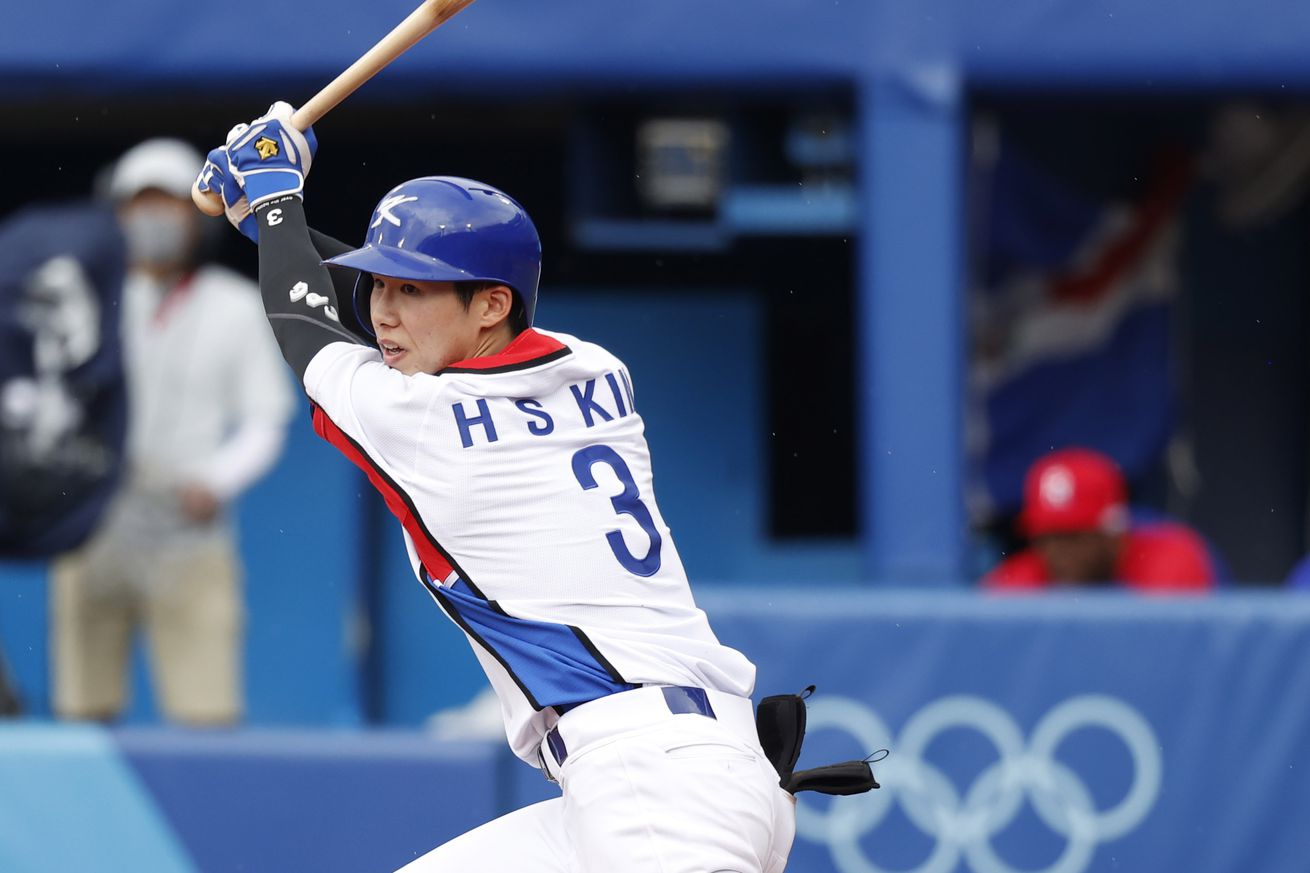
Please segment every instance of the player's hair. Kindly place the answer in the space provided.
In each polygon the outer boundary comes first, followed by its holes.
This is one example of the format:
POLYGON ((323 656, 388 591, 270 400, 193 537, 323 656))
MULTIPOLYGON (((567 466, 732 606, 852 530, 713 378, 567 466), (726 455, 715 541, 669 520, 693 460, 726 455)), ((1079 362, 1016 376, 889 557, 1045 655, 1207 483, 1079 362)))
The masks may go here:
MULTIPOLYGON (((499 282, 474 280, 454 283, 455 292, 466 312, 469 308, 474 297, 480 290, 505 285, 499 282)), ((528 326, 524 304, 519 294, 512 292, 512 306, 507 321, 510 327, 512 335, 516 336, 526 330, 528 326)))

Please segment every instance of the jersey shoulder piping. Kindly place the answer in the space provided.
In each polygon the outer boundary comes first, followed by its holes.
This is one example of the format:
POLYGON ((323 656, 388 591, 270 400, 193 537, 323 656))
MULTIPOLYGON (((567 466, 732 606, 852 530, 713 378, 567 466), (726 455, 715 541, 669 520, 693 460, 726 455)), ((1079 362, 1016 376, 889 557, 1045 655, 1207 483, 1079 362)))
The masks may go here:
POLYGON ((547 336, 529 328, 518 336, 500 352, 494 355, 458 361, 434 374, 492 374, 512 372, 534 368, 550 363, 572 354, 572 350, 555 338, 547 336))

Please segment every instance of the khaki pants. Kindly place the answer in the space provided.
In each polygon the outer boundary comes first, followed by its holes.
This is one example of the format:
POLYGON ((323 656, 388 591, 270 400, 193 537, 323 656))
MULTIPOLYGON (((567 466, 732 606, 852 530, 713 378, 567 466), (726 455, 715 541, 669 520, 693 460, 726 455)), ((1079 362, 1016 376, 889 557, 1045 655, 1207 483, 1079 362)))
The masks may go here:
POLYGON ((124 548, 103 537, 93 538, 86 546, 55 561, 52 570, 52 655, 55 712, 60 718, 113 719, 123 709, 133 637, 138 626, 147 634, 150 670, 158 704, 168 721, 198 726, 236 723, 242 716, 241 649, 244 616, 236 561, 230 541, 224 536, 189 538, 148 550, 124 548))

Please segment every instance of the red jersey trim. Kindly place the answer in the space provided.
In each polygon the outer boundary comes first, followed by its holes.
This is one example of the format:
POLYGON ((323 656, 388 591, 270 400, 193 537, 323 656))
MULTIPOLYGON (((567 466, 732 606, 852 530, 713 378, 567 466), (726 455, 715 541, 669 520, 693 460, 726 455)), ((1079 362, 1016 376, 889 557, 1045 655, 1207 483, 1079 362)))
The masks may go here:
POLYGON ((571 354, 571 350, 561 342, 529 328, 518 336, 500 352, 494 355, 458 361, 436 373, 494 373, 507 372, 541 365, 571 354))
POLYGON ((364 452, 362 448, 333 422, 319 406, 313 405, 313 422, 315 433, 335 447, 366 474, 371 484, 382 496, 389 510, 400 522, 415 544, 424 570, 438 585, 454 572, 469 582, 450 556, 440 546, 423 524, 408 495, 364 452))

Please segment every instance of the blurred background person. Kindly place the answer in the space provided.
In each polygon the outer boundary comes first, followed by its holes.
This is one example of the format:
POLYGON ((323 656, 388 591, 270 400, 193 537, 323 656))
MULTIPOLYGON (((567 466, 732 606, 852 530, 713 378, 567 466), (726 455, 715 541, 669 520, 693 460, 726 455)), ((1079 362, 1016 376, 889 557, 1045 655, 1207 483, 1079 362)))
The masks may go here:
POLYGON ((1204 591, 1216 585, 1217 572, 1204 539, 1185 525, 1170 521, 1135 521, 1131 518, 1123 474, 1110 458, 1092 450, 1072 448, 1049 453, 1031 466, 1025 479, 1023 507, 1019 520, 1020 529, 1030 541, 1030 547, 1006 559, 982 579, 984 588, 1017 590, 1046 588, 1056 584, 1085 585, 1121 584, 1129 588, 1154 591, 1204 591))
POLYGON ((121 323, 129 398, 127 469, 123 484, 98 530, 84 546, 55 560, 51 572, 53 710, 63 718, 111 720, 124 709, 126 679, 136 628, 145 629, 151 675, 162 714, 170 721, 194 726, 236 723, 243 712, 241 660, 244 617, 240 567, 227 505, 271 467, 280 453, 294 401, 252 282, 222 267, 199 264, 205 220, 190 202, 189 189, 203 159, 192 147, 178 140, 150 139, 127 151, 113 167, 106 185, 127 245, 129 268, 123 291, 121 323))

